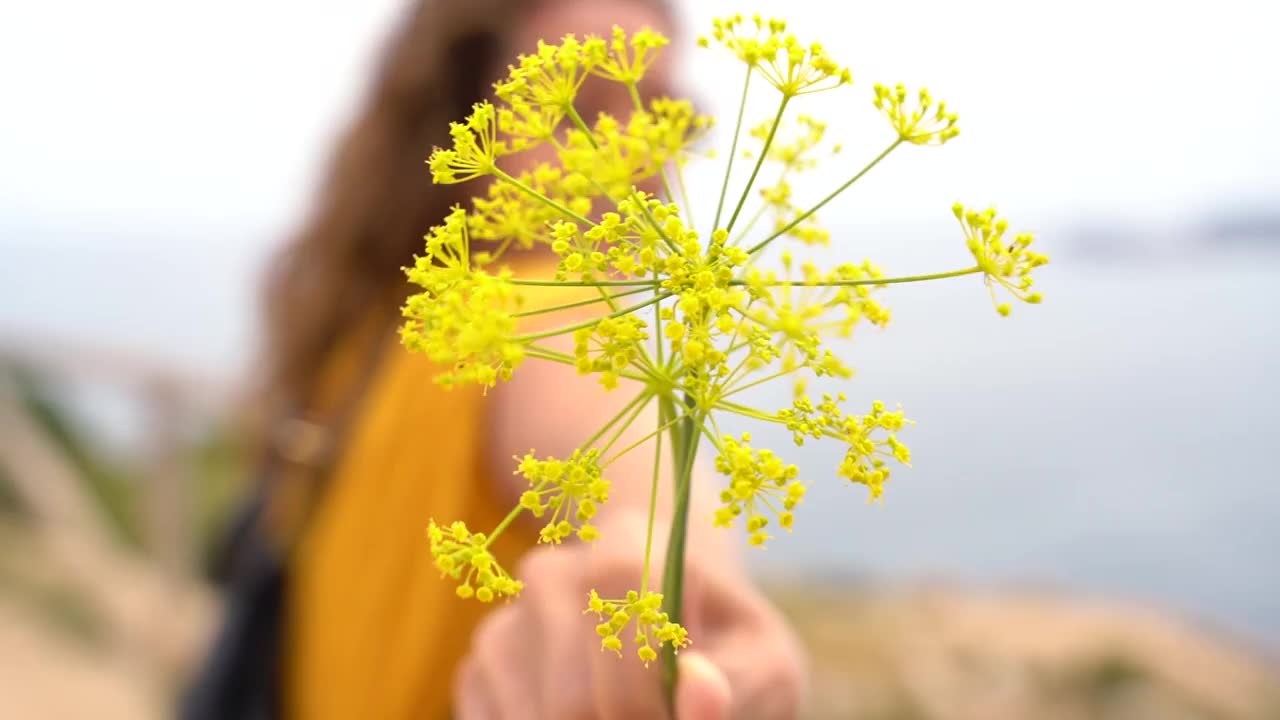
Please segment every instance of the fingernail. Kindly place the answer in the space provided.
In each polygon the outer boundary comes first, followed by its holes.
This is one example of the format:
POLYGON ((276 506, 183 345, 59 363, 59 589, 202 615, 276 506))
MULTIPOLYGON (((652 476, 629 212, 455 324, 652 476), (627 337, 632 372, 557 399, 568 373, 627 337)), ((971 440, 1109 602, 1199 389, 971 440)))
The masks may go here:
POLYGON ((679 678, 676 693, 676 720, 728 720, 731 690, 727 678, 708 658, 696 652, 686 651, 679 656, 679 678))

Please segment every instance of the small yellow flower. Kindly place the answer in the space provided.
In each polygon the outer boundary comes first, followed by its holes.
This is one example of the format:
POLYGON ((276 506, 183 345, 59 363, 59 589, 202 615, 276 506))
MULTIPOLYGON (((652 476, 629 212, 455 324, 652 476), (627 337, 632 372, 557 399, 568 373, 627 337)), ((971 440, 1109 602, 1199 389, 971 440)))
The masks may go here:
POLYGON ((712 39, 729 50, 787 97, 793 97, 832 89, 852 82, 852 75, 848 69, 837 64, 817 42, 806 46, 786 30, 786 23, 778 19, 764 19, 758 15, 751 17, 750 30, 742 15, 714 19, 711 38, 703 37, 699 39, 699 46, 708 47, 712 39))
POLYGON ((494 274, 470 268, 468 221, 465 211, 455 208, 443 225, 435 227, 428 236, 426 254, 416 258, 414 267, 405 269, 410 282, 421 287, 422 291, 408 298, 401 311, 405 321, 400 330, 401 343, 410 351, 423 353, 447 369, 437 375, 436 380, 448 388, 463 382, 491 387, 500 379, 506 381, 525 358, 525 347, 515 334, 515 313, 523 302, 507 270, 494 274))
POLYGON ((1019 233, 1007 246, 1003 239, 1009 227, 1007 220, 998 217, 994 207, 981 212, 965 208, 961 203, 953 205, 953 213, 964 228, 967 246, 977 261, 991 294, 993 304, 1001 316, 1009 316, 1011 309, 1009 304, 999 302, 995 292, 995 285, 1001 286, 1017 299, 1030 304, 1039 304, 1042 300, 1040 293, 1031 291, 1033 284, 1031 273, 1034 269, 1048 263, 1049 258, 1029 249, 1035 238, 1031 233, 1019 233))
POLYGON ((878 83, 874 88, 875 96, 874 104, 888 119, 901 140, 918 145, 941 145, 960 134, 956 124, 958 117, 955 113, 947 111, 945 102, 939 102, 935 105, 932 97, 926 88, 919 89, 914 106, 910 103, 906 88, 901 83, 892 89, 878 83))
POLYGON ((584 43, 583 53, 590 59, 590 71, 594 74, 612 81, 632 86, 637 85, 656 58, 656 51, 669 44, 669 40, 664 36, 649 29, 643 29, 633 34, 628 38, 626 33, 620 26, 614 26, 609 41, 593 36, 584 43))
POLYGON ((761 547, 770 539, 765 530, 769 523, 768 514, 776 515, 781 526, 790 532, 794 518, 792 512, 805 494, 805 487, 797 480, 798 468, 784 462, 770 450, 751 447, 749 434, 744 434, 739 438, 726 436, 719 439, 720 452, 715 459, 715 470, 729 477, 729 485, 720 495, 722 505, 715 513, 715 524, 720 527, 730 527, 735 519, 745 513, 748 538, 751 545, 761 547))
POLYGON ((452 149, 436 148, 428 161, 435 184, 454 184, 491 174, 496 166, 496 158, 508 151, 506 144, 498 139, 496 111, 493 105, 486 101, 473 106, 473 111, 466 123, 450 123, 450 134, 453 141, 452 149))
POLYGON ((490 602, 497 598, 517 596, 524 584, 509 575, 488 550, 489 541, 484 533, 471 533, 463 522, 455 522, 444 528, 431 521, 428 527, 428 538, 437 569, 444 575, 460 582, 455 593, 461 598, 467 599, 473 597, 483 602, 490 602))
POLYGON ((558 544, 575 533, 584 541, 592 541, 600 536, 599 530, 589 523, 608 498, 611 483, 601 476, 600 453, 595 449, 584 451, 576 449, 569 458, 562 460, 550 457, 540 460, 530 452, 520 459, 516 472, 527 479, 531 489, 522 494, 519 504, 539 519, 550 512, 546 523, 540 533, 539 542, 558 544))
POLYGON ((618 635, 633 622, 635 627, 634 641, 637 646, 637 655, 647 665, 658 657, 654 645, 660 647, 666 645, 678 650, 687 646, 689 642, 687 631, 680 625, 670 621, 669 615, 662 611, 662 594, 649 591, 645 592, 629 591, 623 599, 602 599, 595 590, 591 590, 588 597, 588 608, 584 613, 594 613, 602 622, 596 626, 597 633, 601 638, 602 649, 621 654, 622 642, 618 635))

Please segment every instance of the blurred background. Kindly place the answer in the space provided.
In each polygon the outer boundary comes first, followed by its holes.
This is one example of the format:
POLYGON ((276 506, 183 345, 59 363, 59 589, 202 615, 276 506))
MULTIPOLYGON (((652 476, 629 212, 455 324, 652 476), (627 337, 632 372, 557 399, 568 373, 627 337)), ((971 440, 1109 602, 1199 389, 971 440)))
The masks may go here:
MULTIPOLYGON (((818 0, 792 0, 785 15, 800 38, 818 38, 855 73, 854 91, 816 96, 801 109, 829 122, 844 154, 806 178, 796 195, 817 197, 884 148, 890 131, 869 103, 874 82, 926 85, 960 113, 962 136, 944 148, 903 148, 823 214, 834 240, 820 260, 869 258, 900 275, 966 265, 950 204, 995 205, 1054 259, 1037 280, 1047 300, 1000 319, 976 278, 896 288, 885 296, 896 322, 844 349, 858 371, 850 396, 901 403, 919 424, 909 432, 915 468, 896 474, 882 504, 837 483, 815 483, 796 532, 752 556, 757 572, 798 624, 815 658, 813 718, 1088 717, 1279 718, 1280 596, 1280 479, 1271 445, 1280 432, 1280 118, 1273 6, 1262 0, 1194 4, 1088 0, 1059 5, 989 0, 838 5, 818 0)), ((216 615, 217 589, 206 580, 207 558, 246 477, 233 421, 258 349, 258 292, 263 264, 300 219, 335 134, 342 128, 402 0, 196 4, 138 0, 105 3, 65 0, 0 6, 0 622, 0 717, 151 717, 162 711, 216 615)), ((690 92, 722 116, 732 112, 739 67, 702 53, 685 77, 690 92)), ((681 7, 692 31, 731 11, 780 12, 773 5, 700 0, 681 7)), ((809 478, 832 474, 837 450, 817 446, 794 458, 809 478)), ((694 188, 716 188, 720 167, 695 169, 694 188)), ((786 447, 790 437, 751 427, 765 446, 786 447)), ((787 403, 781 388, 752 398, 764 406, 787 403)), ((715 201, 714 191, 697 192, 695 206, 715 201)))

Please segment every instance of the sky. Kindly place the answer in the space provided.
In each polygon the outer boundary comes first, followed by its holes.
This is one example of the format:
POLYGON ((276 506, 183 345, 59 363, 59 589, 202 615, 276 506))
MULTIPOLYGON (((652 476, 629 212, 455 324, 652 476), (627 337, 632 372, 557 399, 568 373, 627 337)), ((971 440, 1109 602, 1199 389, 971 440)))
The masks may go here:
MULTIPOLYGON (((1275 0, 1190 2, 986 0, 849 3, 832 0, 787 0, 786 17, 801 40, 819 40, 855 74, 853 88, 796 102, 799 110, 828 121, 846 151, 796 190, 823 195, 880 151, 893 137, 870 103, 875 82, 926 85, 960 114, 961 137, 941 148, 903 147, 822 214, 835 235, 831 253, 866 255, 900 275, 969 265, 949 206, 997 204, 1017 230, 1032 229, 1054 261, 1038 278, 1046 304, 998 319, 976 281, 921 285, 893 295, 893 342, 859 342, 854 362, 866 387, 903 402, 919 420, 918 470, 894 490, 893 512, 844 514, 860 501, 846 493, 814 496, 815 542, 824 543, 823 527, 853 533, 840 552, 851 568, 1071 581, 1110 592, 1142 593, 1276 639, 1280 583, 1259 569, 1274 555, 1277 497, 1267 439, 1276 435, 1271 407, 1277 351, 1275 254, 1239 255, 1220 249, 1157 266, 1145 255, 1063 258, 1064 226, 1124 223, 1164 241, 1213 212, 1280 208, 1280 108, 1275 0), (1099 408, 1118 424, 1123 442, 1096 438, 1099 408), (975 407, 990 418, 1012 418, 995 438, 972 421, 975 407)), ((189 0, 11 0, 0 7, 0 339, 51 338, 97 362, 97 344, 203 376, 234 377, 255 350, 260 261, 299 222, 336 134, 348 123, 380 45, 403 9, 404 0, 230 0, 204 4, 189 0)), ((689 92, 720 115, 723 147, 743 70, 722 55, 693 49, 691 33, 682 41, 689 92)), ((690 31, 708 27, 711 16, 781 7, 783 3, 686 0, 682 9, 690 31)), ((714 202, 720 167, 694 169, 695 205, 714 202)), ((751 122, 773 114, 767 95, 749 104, 751 122)))
MULTIPOLYGON (((1280 47, 1268 36, 1278 11, 1265 0, 1226 0, 1210 3, 1082 0, 1068 4, 994 0, 855 4, 792 0, 785 15, 800 38, 819 40, 854 72, 855 85, 846 92, 816 97, 801 109, 828 120, 847 146, 846 164, 814 177, 814 186, 835 184, 883 146, 888 129, 869 104, 874 82, 924 84, 960 113, 962 136, 945 148, 908 148, 827 220, 883 221, 938 217, 956 198, 971 204, 994 203, 1034 227, 1120 214, 1174 227, 1195 213, 1226 207, 1280 204, 1280 101, 1270 69, 1280 67, 1280 47)), ((0 244, 23 241, 23 229, 50 227, 66 232, 40 233, 39 243, 82 242, 104 232, 116 242, 162 237, 259 247, 273 242, 299 218, 335 133, 346 123, 380 43, 402 9, 403 0, 228 2, 46 0, 4 3, 0 13, 0 244)), ((741 68, 702 50, 688 86, 715 109, 732 109, 741 68)), ((702 0, 682 7, 691 30, 705 28, 713 15, 776 8, 775 4, 702 0)))

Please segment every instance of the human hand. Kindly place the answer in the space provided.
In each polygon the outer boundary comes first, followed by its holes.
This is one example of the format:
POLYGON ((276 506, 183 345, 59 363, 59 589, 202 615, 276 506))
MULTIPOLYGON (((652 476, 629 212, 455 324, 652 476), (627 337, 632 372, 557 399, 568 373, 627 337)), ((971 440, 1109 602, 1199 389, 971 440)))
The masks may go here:
MULTIPOLYGON (((529 552, 518 575, 526 584, 520 597, 489 615, 474 635, 472 646, 455 679, 454 702, 460 720, 651 720, 669 717, 662 692, 660 667, 644 667, 631 647, 624 647, 623 658, 602 650, 593 620, 582 616, 589 590, 616 597, 635 587, 642 565, 645 522, 632 512, 613 517, 597 547, 576 544, 541 548, 529 552)), ((782 619, 737 569, 691 554, 686 563, 684 622, 695 645, 680 653, 675 706, 677 720, 789 720, 797 716, 803 689, 803 661, 799 646, 782 619)), ((649 581, 655 588, 660 581, 656 573, 649 581)))

